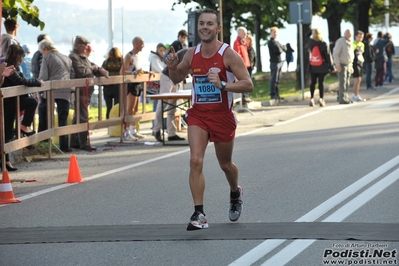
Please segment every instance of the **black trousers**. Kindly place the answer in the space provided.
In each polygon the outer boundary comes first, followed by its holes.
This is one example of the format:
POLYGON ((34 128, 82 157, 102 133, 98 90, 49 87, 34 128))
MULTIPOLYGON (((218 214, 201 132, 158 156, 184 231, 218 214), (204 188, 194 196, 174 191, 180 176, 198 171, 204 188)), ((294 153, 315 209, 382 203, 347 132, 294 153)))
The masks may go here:
POLYGON ((278 99, 280 98, 278 85, 280 81, 281 77, 282 69, 282 64, 281 62, 279 63, 270 63, 271 76, 270 85, 270 93, 271 99, 278 99))
POLYGON ((117 84, 113 84, 111 85, 105 85, 103 89, 103 96, 106 103, 106 119, 109 119, 109 114, 113 106, 119 103, 119 99, 120 95, 119 90, 119 85, 117 84))
POLYGON ((327 73, 311 73, 311 79, 310 90, 312 100, 314 97, 314 93, 316 85, 317 79, 318 81, 319 94, 320 98, 323 98, 324 96, 324 85, 325 77, 327 73))
MULTIPOLYGON (((17 117, 19 123, 20 116, 16 109, 16 97, 9 98, 4 98, 4 127, 5 143, 10 142, 14 137, 14 123, 17 117)), ((33 122, 35 113, 38 103, 36 99, 28 96, 29 95, 20 96, 20 111, 24 111, 24 117, 20 124, 27 126, 31 126, 32 122, 33 122)), ((8 155, 7 153, 6 158, 8 162, 8 155)))
MULTIPOLYGON (((62 99, 55 99, 56 105, 57 103, 58 125, 59 127, 66 126, 70 107, 70 105, 69 101, 62 99)), ((39 132, 42 131, 47 130, 47 101, 46 99, 42 99, 42 101, 39 105, 38 111, 39 117, 39 132)), ((69 148, 68 139, 68 135, 63 135, 59 137, 60 141, 60 148, 63 149, 67 149, 69 148)))

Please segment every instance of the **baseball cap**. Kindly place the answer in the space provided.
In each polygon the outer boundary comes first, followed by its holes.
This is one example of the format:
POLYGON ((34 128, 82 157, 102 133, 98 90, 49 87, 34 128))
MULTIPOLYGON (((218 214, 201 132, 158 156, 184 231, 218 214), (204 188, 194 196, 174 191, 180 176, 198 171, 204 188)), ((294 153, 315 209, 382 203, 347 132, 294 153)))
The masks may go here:
POLYGON ((74 45, 76 46, 77 45, 86 45, 90 43, 85 37, 81 36, 80 37, 79 35, 75 37, 74 45))

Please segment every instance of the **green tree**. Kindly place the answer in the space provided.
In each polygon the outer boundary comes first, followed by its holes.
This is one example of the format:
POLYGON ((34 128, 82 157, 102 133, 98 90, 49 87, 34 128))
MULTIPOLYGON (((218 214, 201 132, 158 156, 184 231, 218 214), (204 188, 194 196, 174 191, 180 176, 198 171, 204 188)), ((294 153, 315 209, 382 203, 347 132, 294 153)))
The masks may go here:
POLYGON ((39 11, 38 7, 32 4, 35 0, 2 0, 2 17, 5 19, 9 18, 13 18, 17 19, 18 16, 28 23, 35 27, 39 27, 42 31, 45 25, 46 24, 39 19, 39 11))
MULTIPOLYGON (((243 26, 247 28, 249 32, 255 35, 255 44, 257 52, 257 70, 262 71, 260 47, 261 45, 261 40, 266 40, 269 35, 269 30, 271 26, 283 27, 284 20, 285 22, 289 14, 287 6, 289 1, 285 0, 233 0, 226 1, 222 1, 223 26, 223 41, 229 44, 231 43, 231 29, 239 26, 243 26)), ((197 8, 211 8, 219 11, 219 0, 199 0, 195 1, 187 0, 178 0, 173 4, 172 9, 175 5, 193 3, 193 2, 198 4, 197 8)), ((190 7, 189 12, 193 11, 190 7)))

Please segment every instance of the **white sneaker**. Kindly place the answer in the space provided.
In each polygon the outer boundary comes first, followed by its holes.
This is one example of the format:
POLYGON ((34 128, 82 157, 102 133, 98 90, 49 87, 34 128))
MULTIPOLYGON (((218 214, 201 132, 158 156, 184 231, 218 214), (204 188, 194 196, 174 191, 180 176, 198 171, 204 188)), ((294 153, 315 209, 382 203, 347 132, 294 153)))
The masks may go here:
POLYGON ((145 136, 141 134, 136 131, 136 132, 133 133, 132 136, 138 139, 144 139, 145 137, 145 136))
POLYGON ((352 101, 354 102, 359 101, 359 99, 357 95, 353 94, 351 98, 352 101))
POLYGON ((127 130, 126 130, 123 135, 123 140, 126 141, 136 141, 139 139, 135 137, 129 132, 131 131, 127 130))
POLYGON ((366 99, 363 99, 359 94, 357 97, 359 102, 362 101, 366 101, 366 99))

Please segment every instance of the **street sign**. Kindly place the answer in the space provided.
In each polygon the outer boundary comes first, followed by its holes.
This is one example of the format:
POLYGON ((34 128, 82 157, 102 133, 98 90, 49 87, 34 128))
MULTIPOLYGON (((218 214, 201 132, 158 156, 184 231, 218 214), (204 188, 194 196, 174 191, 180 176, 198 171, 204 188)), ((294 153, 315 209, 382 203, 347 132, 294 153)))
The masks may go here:
POLYGON ((312 10, 311 1, 296 1, 294 2, 290 2, 289 5, 290 20, 290 24, 310 24, 312 19, 312 10))
POLYGON ((312 14, 311 1, 298 1, 294 2, 290 2, 289 4, 290 20, 290 24, 297 24, 299 32, 299 51, 300 65, 301 83, 302 97, 302 101, 304 98, 304 61, 303 57, 304 57, 303 53, 304 53, 303 49, 304 45, 303 44, 303 24, 310 24, 312 19, 312 14))

